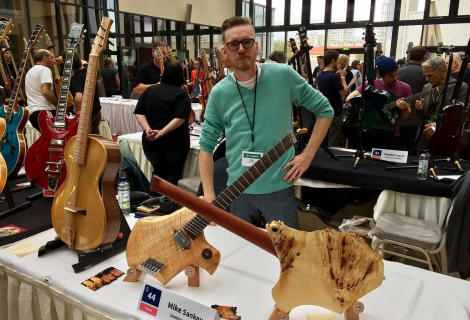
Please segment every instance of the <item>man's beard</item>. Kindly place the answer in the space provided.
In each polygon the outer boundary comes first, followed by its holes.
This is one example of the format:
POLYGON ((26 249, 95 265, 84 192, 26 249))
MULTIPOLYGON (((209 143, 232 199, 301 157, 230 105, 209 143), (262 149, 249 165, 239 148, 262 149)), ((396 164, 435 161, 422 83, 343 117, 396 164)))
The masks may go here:
POLYGON ((246 57, 246 59, 239 60, 235 61, 238 62, 235 64, 240 71, 245 72, 247 71, 252 67, 254 60, 250 55, 245 55, 241 57, 246 57))

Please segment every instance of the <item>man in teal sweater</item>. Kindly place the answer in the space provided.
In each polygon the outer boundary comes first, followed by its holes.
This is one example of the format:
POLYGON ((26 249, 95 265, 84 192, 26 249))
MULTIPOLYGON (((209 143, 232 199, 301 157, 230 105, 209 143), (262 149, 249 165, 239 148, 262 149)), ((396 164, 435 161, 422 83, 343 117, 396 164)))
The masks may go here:
POLYGON ((312 88, 300 75, 287 65, 277 64, 255 64, 258 48, 253 27, 249 19, 244 17, 234 17, 225 20, 222 26, 222 36, 224 43, 222 54, 231 65, 233 73, 217 84, 212 91, 206 111, 200 141, 199 167, 206 201, 212 201, 215 197, 213 182, 213 161, 212 155, 221 131, 225 127, 226 141, 226 157, 229 163, 228 174, 229 185, 249 168, 242 161, 242 152, 259 153, 265 154, 292 130, 292 103, 296 102, 316 114, 317 118, 312 137, 303 153, 295 157, 293 147, 280 158, 231 205, 231 213, 259 227, 264 222, 280 220, 290 227, 299 228, 293 185, 308 168, 330 125, 333 111, 327 99, 320 93, 312 88))

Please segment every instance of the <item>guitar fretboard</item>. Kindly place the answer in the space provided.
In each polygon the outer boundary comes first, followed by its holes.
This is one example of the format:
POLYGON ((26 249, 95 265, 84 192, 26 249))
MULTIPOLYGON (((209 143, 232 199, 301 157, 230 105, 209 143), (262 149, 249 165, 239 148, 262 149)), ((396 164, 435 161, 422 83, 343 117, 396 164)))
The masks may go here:
MULTIPOLYGON (((293 132, 291 132, 279 142, 265 155, 244 173, 239 177, 215 199, 210 203, 221 209, 225 209, 238 197, 258 178, 276 161, 288 150, 295 144, 296 140, 293 132)), ((192 239, 196 238, 210 223, 210 220, 199 215, 197 215, 187 223, 183 228, 192 239)))
POLYGON ((88 142, 89 131, 93 104, 95 90, 98 60, 98 54, 90 54, 89 59, 84 90, 80 112, 80 117, 74 152, 73 161, 78 164, 85 164, 88 142))
POLYGON ((26 62, 26 60, 30 51, 30 48, 28 48, 23 52, 20 67, 18 70, 18 74, 13 88, 12 93, 11 99, 8 105, 8 109, 5 116, 5 120, 7 123, 11 122, 12 113, 15 105, 16 105, 18 97, 18 90, 22 81, 24 77, 24 69, 26 62))
POLYGON ((65 123, 68 93, 70 85, 72 65, 74 50, 73 48, 69 48, 66 53, 65 64, 64 62, 63 78, 59 96, 59 100, 57 109, 56 118, 55 122, 61 123, 65 123))
MULTIPOLYGON (((410 102, 420 99, 428 95, 441 91, 444 87, 444 84, 440 86, 436 87, 422 92, 405 98, 402 98, 403 101, 407 103, 410 102)), ((392 109, 397 107, 396 102, 396 101, 384 105, 388 109, 392 109)), ((455 86, 455 84, 450 84, 449 83, 448 88, 455 86)))

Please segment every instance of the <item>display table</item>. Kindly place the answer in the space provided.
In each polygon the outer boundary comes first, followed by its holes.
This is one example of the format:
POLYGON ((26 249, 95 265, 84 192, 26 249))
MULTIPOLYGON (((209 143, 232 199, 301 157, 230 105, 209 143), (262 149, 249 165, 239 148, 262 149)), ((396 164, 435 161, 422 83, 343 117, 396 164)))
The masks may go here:
MULTIPOLYGON (((129 145, 134 156, 140 168, 145 175, 149 181, 151 181, 153 168, 152 166, 145 156, 142 146, 142 135, 141 131, 136 133, 123 135, 118 137, 118 141, 119 141, 124 139, 128 141, 129 145)), ((199 137, 191 135, 190 138, 190 149, 185 161, 181 178, 189 178, 199 176, 199 168, 198 164, 199 156, 199 137)))
MULTIPOLYGON (((28 122, 25 128, 26 147, 29 148, 40 136, 40 132, 37 130, 28 122)), ((103 137, 112 141, 112 137, 110 128, 107 122, 108 121, 101 121, 99 127, 99 134, 103 137)))
MULTIPOLYGON (((143 131, 134 116, 134 110, 137 104, 138 100, 128 99, 119 100, 114 100, 114 98, 100 98, 101 110, 104 119, 108 120, 113 135, 123 135, 143 131)), ((192 103, 192 108, 196 115, 196 119, 199 120, 199 115, 202 108, 199 103, 192 103)))
MULTIPOLYGON (((70 266, 77 261, 76 252, 63 248, 40 258, 34 253, 21 258, 4 250, 0 250, 0 319, 8 320, 59 319, 87 320, 96 319, 147 319, 136 312, 138 299, 145 280, 161 286, 158 281, 151 276, 145 275, 136 283, 124 283, 122 277, 113 283, 94 292, 83 286, 81 282, 110 266, 126 271, 127 265, 124 252, 115 256, 79 274, 75 274, 70 266)), ((205 234, 208 241, 221 252, 221 260, 218 270, 211 276, 201 269, 201 284, 199 288, 187 287, 187 279, 182 272, 166 285, 167 289, 208 306, 214 304, 238 307, 238 313, 244 320, 262 320, 268 318, 274 307, 271 291, 279 276, 279 263, 276 257, 271 255, 220 227, 207 227, 205 234)), ((405 320, 470 319, 470 283, 465 281, 400 264, 385 261, 385 273, 386 281, 377 289, 361 299, 365 306, 365 310, 360 320, 384 319, 405 320)), ((319 307, 303 306, 293 310, 290 316, 293 320, 306 320, 306 314, 322 314, 331 312, 319 307)), ((51 229, 24 240, 39 247, 56 235, 51 229)), ((135 218, 129 218, 130 225, 134 223, 135 218)), ((338 315, 337 319, 344 319, 343 315, 338 315)))

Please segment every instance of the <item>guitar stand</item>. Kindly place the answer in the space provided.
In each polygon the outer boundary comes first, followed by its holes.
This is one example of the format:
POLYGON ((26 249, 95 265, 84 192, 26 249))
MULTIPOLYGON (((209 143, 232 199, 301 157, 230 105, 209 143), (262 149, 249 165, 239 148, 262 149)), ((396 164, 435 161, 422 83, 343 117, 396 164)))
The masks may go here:
POLYGON ((200 285, 200 278, 199 267, 195 267, 189 266, 185 269, 184 273, 188 278, 188 286, 191 287, 199 287, 200 285))
MULTIPOLYGON (((365 155, 365 154, 364 150, 359 149, 354 153, 353 157, 355 158, 355 162, 353 166, 354 170, 358 168, 359 161, 363 159, 366 160, 375 161, 385 163, 392 165, 396 165, 396 163, 392 161, 381 160, 379 159, 375 159, 368 155, 365 155)), ((349 158, 352 156, 350 155, 336 155, 336 157, 341 158, 349 158)), ((359 146, 362 148, 362 145, 359 146)))
POLYGON ((14 193, 35 188, 32 182, 30 186, 20 187, 10 189, 8 182, 16 179, 23 178, 23 176, 20 177, 16 176, 9 179, 7 177, 7 182, 4 187, 3 192, 5 196, 6 201, 10 209, 0 213, 0 219, 8 216, 12 214, 23 210, 32 206, 32 201, 37 200, 36 195, 37 194, 27 197, 25 202, 19 205, 16 205, 12 195, 14 193))
MULTIPOLYGON (((360 319, 359 314, 363 312, 364 310, 364 305, 362 302, 356 301, 353 305, 348 308, 344 313, 344 316, 346 320, 358 320, 360 319)), ((284 312, 280 310, 276 305, 268 320, 289 320, 289 313, 284 312)))
MULTIPOLYGON (((120 209, 121 221, 120 231, 115 241, 109 246, 92 250, 87 250, 78 253, 78 263, 71 265, 75 273, 81 272, 125 250, 126 248, 128 239, 131 231, 127 222, 121 210, 120 209)), ((50 252, 52 252, 68 245, 62 241, 58 235, 54 240, 48 242, 38 250, 38 258, 50 252)))

